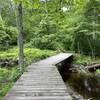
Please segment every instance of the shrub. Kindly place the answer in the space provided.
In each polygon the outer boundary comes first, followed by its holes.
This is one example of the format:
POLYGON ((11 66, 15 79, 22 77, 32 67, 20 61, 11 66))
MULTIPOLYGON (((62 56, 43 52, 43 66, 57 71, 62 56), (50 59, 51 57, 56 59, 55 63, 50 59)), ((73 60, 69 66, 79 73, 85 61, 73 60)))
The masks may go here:
POLYGON ((11 26, 9 27, 5 25, 2 23, 0 23, 0 51, 2 49, 6 49, 7 48, 11 45, 15 45, 17 42, 17 40, 18 32, 16 28, 11 26))

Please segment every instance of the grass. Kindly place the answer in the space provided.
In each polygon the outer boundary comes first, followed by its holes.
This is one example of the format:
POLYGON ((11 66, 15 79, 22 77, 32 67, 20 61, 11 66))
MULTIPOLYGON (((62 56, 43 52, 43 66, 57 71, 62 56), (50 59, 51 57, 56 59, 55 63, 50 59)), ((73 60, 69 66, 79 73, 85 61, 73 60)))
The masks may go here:
MULTIPOLYGON (((97 63, 100 64, 100 57, 97 57, 93 58, 90 56, 83 55, 79 54, 75 54, 74 61, 75 64, 80 65, 84 65, 84 66, 97 63)), ((100 74, 100 69, 97 69, 95 72, 95 74, 100 74)))
MULTIPOLYGON (((13 85, 20 76, 21 74, 19 69, 18 66, 15 66, 8 69, 9 68, 0 68, 0 100, 3 100, 3 98, 5 95, 13 85)), ((39 60, 43 59, 56 54, 57 52, 49 50, 42 50, 34 48, 25 48, 24 50, 25 62, 25 66, 27 66, 33 62, 35 62, 39 60)), ((10 59, 17 60, 18 58, 18 48, 16 47, 13 48, 6 51, 1 51, 0 54, 0 61, 2 58, 2 60, 6 59, 10 59)))
POLYGON ((11 87, 13 83, 13 79, 11 79, 12 75, 12 71, 14 70, 10 70, 3 68, 4 69, 0 69, 0 100, 2 100, 2 98, 7 92, 11 87))
POLYGON ((96 74, 100 74, 100 69, 97 69, 96 72, 96 74))
POLYGON ((75 54, 75 62, 73 63, 78 64, 82 65, 81 64, 83 65, 87 65, 95 63, 100 63, 100 58, 98 57, 93 58, 93 57, 80 54, 75 54))
MULTIPOLYGON (((56 52, 49 50, 42 50, 34 48, 25 48, 24 51, 25 56, 24 54, 25 58, 25 59, 30 57, 34 57, 31 59, 36 58, 34 59, 39 58, 44 58, 55 54, 56 52)), ((13 48, 6 51, 0 51, 0 59, 18 59, 18 48, 16 47, 13 48)))

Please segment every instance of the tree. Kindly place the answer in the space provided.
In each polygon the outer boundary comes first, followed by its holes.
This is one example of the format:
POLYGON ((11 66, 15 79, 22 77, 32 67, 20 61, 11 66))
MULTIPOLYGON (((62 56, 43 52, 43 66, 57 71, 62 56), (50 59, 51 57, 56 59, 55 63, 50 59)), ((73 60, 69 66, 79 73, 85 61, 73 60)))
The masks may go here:
POLYGON ((18 10, 17 17, 17 23, 19 34, 18 39, 19 53, 19 65, 21 72, 24 65, 24 55, 23 42, 23 12, 22 7, 22 3, 21 0, 18 4, 17 9, 18 10))

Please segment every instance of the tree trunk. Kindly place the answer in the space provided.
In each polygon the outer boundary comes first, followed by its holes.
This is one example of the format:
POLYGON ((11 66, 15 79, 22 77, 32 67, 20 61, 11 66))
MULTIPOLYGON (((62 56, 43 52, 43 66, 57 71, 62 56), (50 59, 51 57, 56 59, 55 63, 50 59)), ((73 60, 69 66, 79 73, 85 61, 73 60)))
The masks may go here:
POLYGON ((1 10, 0 12, 0 20, 2 23, 3 20, 2 19, 1 10))
POLYGON ((18 40, 19 52, 19 63, 20 71, 22 71, 24 66, 24 54, 23 41, 23 14, 22 7, 22 3, 21 1, 18 5, 18 10, 17 23, 19 24, 17 24, 19 32, 18 40))

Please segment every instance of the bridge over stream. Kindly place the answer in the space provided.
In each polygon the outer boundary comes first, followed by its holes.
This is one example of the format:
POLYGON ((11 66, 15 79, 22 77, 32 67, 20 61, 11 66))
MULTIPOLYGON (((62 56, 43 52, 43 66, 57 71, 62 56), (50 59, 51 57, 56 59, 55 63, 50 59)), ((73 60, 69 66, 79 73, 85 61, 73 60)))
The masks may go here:
POLYGON ((12 88, 7 94, 4 98, 4 100, 72 100, 72 97, 71 97, 67 88, 60 74, 56 65, 57 64, 61 63, 62 62, 66 62, 66 64, 69 59, 70 61, 70 59, 73 55, 70 53, 66 54, 68 53, 61 53, 57 55, 56 55, 40 61, 35 63, 34 63, 28 67, 27 71, 23 73, 23 74, 18 80, 12 88))

